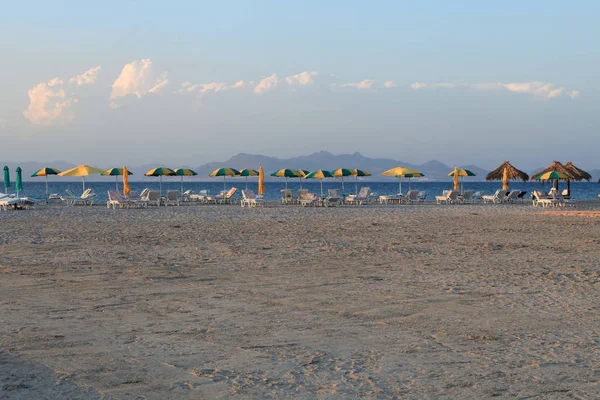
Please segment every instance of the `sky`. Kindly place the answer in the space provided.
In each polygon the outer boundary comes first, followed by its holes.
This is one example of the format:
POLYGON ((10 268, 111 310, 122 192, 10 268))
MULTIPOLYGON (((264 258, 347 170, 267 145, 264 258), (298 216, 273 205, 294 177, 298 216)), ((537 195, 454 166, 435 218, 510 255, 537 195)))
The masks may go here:
POLYGON ((105 167, 154 163, 195 165, 227 159, 240 152, 287 158, 324 150, 337 154, 359 152, 368 157, 386 157, 417 164, 435 159, 450 165, 474 164, 491 170, 506 159, 524 170, 547 165, 553 160, 571 160, 584 169, 600 168, 598 153, 600 146, 600 46, 596 43, 600 33, 600 3, 591 1, 419 2, 305 1, 304 2, 259 1, 185 1, 105 2, 42 1, 4 3, 0 28, 0 161, 43 161, 62 160, 105 167))

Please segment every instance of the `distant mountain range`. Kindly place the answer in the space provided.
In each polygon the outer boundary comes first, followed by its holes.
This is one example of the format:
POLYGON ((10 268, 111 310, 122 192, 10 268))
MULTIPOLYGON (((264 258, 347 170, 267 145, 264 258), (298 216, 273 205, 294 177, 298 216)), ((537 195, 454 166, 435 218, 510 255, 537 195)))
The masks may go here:
MULTIPOLYGON (((373 176, 363 179, 381 181, 395 178, 386 178, 378 175, 385 170, 399 166, 415 169, 425 174, 425 180, 434 181, 445 181, 452 180, 447 175, 454 167, 435 160, 429 161, 423 164, 412 164, 397 160, 385 158, 372 158, 366 157, 359 153, 335 155, 325 151, 321 151, 313 154, 285 159, 253 154, 240 153, 224 161, 207 163, 199 166, 182 166, 195 170, 199 175, 193 180, 211 180, 208 176, 215 168, 228 167, 239 169, 248 168, 257 169, 261 164, 267 174, 267 180, 279 179, 268 176, 273 171, 282 168, 314 170, 321 169, 332 170, 342 167, 351 169, 358 168, 369 172, 373 176)), ((11 179, 14 179, 14 172, 17 166, 22 166, 24 180, 39 180, 43 178, 30 178, 31 174, 43 167, 51 167, 64 171, 77 165, 63 161, 45 163, 33 162, 11 163, 0 163, 0 168, 7 164, 11 171, 11 179)), ((145 177, 143 173, 162 164, 155 163, 138 166, 131 166, 130 171, 134 174, 129 180, 138 181, 155 180, 156 178, 145 177)), ((484 180, 489 171, 473 165, 460 166, 473 171, 477 176, 470 179, 477 181, 484 180)), ((85 179, 91 181, 106 181, 109 177, 90 176, 85 179)), ((588 172, 597 180, 600 175, 600 168, 588 172)), ((67 180, 75 180, 78 178, 63 178, 67 180)))

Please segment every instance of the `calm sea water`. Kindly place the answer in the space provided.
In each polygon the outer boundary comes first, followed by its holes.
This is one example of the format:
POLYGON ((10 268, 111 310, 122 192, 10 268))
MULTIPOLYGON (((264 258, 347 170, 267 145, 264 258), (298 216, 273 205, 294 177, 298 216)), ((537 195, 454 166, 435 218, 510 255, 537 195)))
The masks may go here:
MULTIPOLYGON (((600 192, 600 183, 574 182, 571 186, 572 199, 597 199, 600 192)), ((411 182, 412 189, 426 191, 429 199, 433 199, 435 195, 440 195, 443 190, 452 189, 452 182, 411 182)), ((224 188, 222 179, 211 182, 188 181, 184 180, 183 186, 184 190, 190 189, 196 192, 203 189, 208 190, 210 194, 218 194, 224 188)), ((371 191, 381 195, 398 193, 399 187, 397 182, 359 182, 358 189, 362 186, 369 186, 371 191)), ((81 182, 50 181, 49 186, 50 193, 64 194, 67 188, 78 194, 82 194, 82 187, 81 182)), ((45 199, 45 181, 38 182, 24 182, 24 191, 20 194, 42 200, 45 199)), ((493 194, 497 189, 501 189, 501 182, 464 182, 464 190, 484 191, 488 194, 493 194)), ((107 190, 115 190, 115 182, 86 182, 86 188, 90 187, 95 190, 99 202, 107 201, 107 190)), ((307 189, 311 192, 319 194, 321 189, 319 181, 304 181, 290 180, 287 187, 295 191, 301 187, 307 189)), ((272 200, 280 198, 280 190, 285 187, 285 180, 280 182, 265 182, 265 199, 272 200)), ((530 191, 539 189, 548 191, 550 184, 543 185, 536 182, 511 182, 510 188, 526 190, 528 200, 530 191)), ((140 192, 147 187, 154 190, 159 190, 159 180, 155 182, 130 182, 131 190, 140 192)), ((162 189, 163 195, 168 190, 180 190, 182 184, 177 180, 168 180, 162 182, 162 189)), ((228 189, 234 186, 240 190, 246 187, 245 179, 228 179, 226 185, 228 189)), ((323 189, 326 195, 328 188, 341 188, 340 180, 330 180, 323 180, 323 189)), ((354 181, 344 181, 344 194, 352 194, 356 191, 354 181)), ((257 189, 257 180, 248 180, 248 188, 256 193, 257 189)), ((405 180, 402 185, 403 194, 408 190, 408 184, 405 180)), ((561 190, 567 186, 564 182, 559 185, 561 190)), ((122 190, 122 186, 119 182, 119 190, 122 190)), ((241 196, 241 191, 237 196, 241 196)))

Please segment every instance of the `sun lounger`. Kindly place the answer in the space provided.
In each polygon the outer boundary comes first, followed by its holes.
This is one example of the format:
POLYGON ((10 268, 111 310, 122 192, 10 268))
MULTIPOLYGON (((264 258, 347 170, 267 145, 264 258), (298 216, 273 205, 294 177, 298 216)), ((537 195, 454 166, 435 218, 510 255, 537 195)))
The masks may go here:
POLYGON ((230 190, 224 193, 223 192, 215 198, 216 202, 222 204, 229 204, 233 202, 234 196, 238 188, 232 187, 230 190))
POLYGON ((67 204, 73 206, 79 204, 86 206, 89 205, 91 206, 96 198, 96 194, 92 188, 87 188, 81 196, 77 196, 69 189, 66 190, 67 196, 62 198, 67 204))
POLYGON ((280 191, 281 195, 281 203, 284 204, 289 204, 293 203, 293 198, 292 191, 289 189, 283 189, 280 191))
POLYGON ((518 199, 518 196, 521 192, 521 190, 513 190, 509 192, 509 193, 506 197, 506 202, 512 203, 520 201, 518 199))
POLYGON ((323 205, 326 207, 331 206, 342 205, 342 200, 338 189, 329 189, 328 191, 328 195, 323 201, 323 205))
POLYGON ((117 207, 122 208, 129 206, 130 203, 125 199, 123 197, 120 192, 113 191, 109 190, 108 195, 107 208, 111 208, 116 209, 117 207))
POLYGON ((244 207, 246 206, 251 207, 256 207, 260 205, 264 205, 264 202, 262 198, 257 198, 253 191, 249 190, 242 190, 242 195, 241 206, 244 207))
POLYGON ((555 206, 558 204, 558 200, 556 200, 552 198, 546 193, 542 191, 533 191, 532 194, 532 202, 534 207, 537 207, 538 205, 542 207, 548 207, 555 206))
POLYGON ((171 205, 175 205, 179 206, 180 202, 179 191, 175 190, 169 190, 171 191, 167 191, 167 193, 164 199, 163 199, 165 207, 166 206, 171 205))
POLYGON ((447 204, 458 203, 458 199, 459 191, 453 190, 449 190, 451 191, 444 191, 445 193, 444 195, 435 197, 436 199, 437 204, 447 204))
POLYGON ((319 205, 320 201, 320 200, 316 194, 308 193, 303 193, 298 200, 299 204, 303 206, 314 206, 319 205))
POLYGON ((479 201, 483 200, 483 196, 485 192, 483 191, 477 191, 473 193, 472 200, 475 201, 479 201))
POLYGON ((482 196, 484 203, 505 203, 509 192, 504 190, 497 190, 494 195, 486 195, 482 196))
POLYGON ((472 203, 473 201, 473 193, 471 190, 467 190, 463 192, 462 196, 459 197, 461 203, 472 203))
POLYGON ((412 203, 420 201, 418 199, 419 191, 415 190, 409 190, 404 200, 405 203, 412 203))
POLYGON ((153 205, 160 206, 161 202, 160 197, 160 193, 159 191, 155 191, 149 190, 146 195, 147 196, 141 196, 141 201, 145 202, 147 206, 148 205, 153 205))
POLYGON ((11 195, 2 194, 1 196, 0 194, 0 208, 6 211, 6 210, 11 209, 16 209, 20 204, 20 200, 15 197, 11 195))
POLYGON ((398 203, 398 204, 402 202, 404 198, 404 196, 400 195, 381 195, 380 197, 379 195, 379 200, 380 204, 398 203))
POLYGON ((346 203, 348 204, 352 204, 361 205, 366 203, 369 201, 370 189, 369 187, 362 187, 357 195, 349 195, 346 199, 346 203))
POLYGON ((420 191, 417 197, 419 202, 425 202, 427 198, 427 192, 425 191, 420 191))

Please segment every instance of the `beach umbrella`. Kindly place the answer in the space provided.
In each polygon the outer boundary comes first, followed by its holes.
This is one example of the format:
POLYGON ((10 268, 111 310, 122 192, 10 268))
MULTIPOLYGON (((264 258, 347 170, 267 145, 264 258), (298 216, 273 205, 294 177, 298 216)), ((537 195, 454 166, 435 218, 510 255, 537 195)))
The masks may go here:
POLYGON ((154 177, 158 176, 160 179, 160 185, 159 187, 160 195, 162 195, 162 177, 165 176, 173 176, 176 174, 175 173, 172 169, 164 167, 160 167, 152 169, 145 173, 145 176, 154 176, 154 177))
POLYGON ((246 177, 246 191, 248 188, 248 177, 251 176, 258 176, 259 174, 259 172, 255 170, 251 169, 243 169, 239 171, 239 176, 243 176, 246 177))
POLYGON ((123 166, 122 170, 123 174, 123 194, 126 198, 129 195, 130 191, 130 187, 128 183, 128 177, 131 173, 128 171, 126 166, 123 166))
POLYGON ((299 182, 300 182, 299 186, 301 190, 302 188, 302 178, 305 178, 310 172, 310 171, 302 169, 298 169, 296 170, 292 170, 296 173, 296 177, 300 179, 299 182))
POLYGON ((8 188, 11 186, 10 181, 10 174, 8 166, 4 166, 4 170, 3 168, 4 174, 4 182, 5 194, 9 193, 8 192, 8 188))
POLYGON ((181 194, 183 194, 183 177, 186 176, 194 176, 198 175, 196 172, 190 169, 184 168, 179 168, 175 170, 174 169, 175 175, 180 176, 181 176, 181 194))
POLYGON ((38 177, 43 176, 45 177, 46 185, 46 201, 48 201, 49 194, 48 185, 48 175, 57 175, 61 173, 62 172, 58 170, 53 168, 45 167, 38 170, 31 175, 31 177, 38 177))
POLYGON ((311 172, 304 177, 306 179, 319 179, 321 184, 321 197, 323 197, 323 187, 322 183, 324 178, 333 178, 333 174, 331 172, 324 170, 317 170, 319 171, 315 171, 311 172))
POLYGON ((454 178, 454 189, 458 191, 457 184, 457 178, 460 177, 461 181, 460 189, 462 194, 464 184, 463 179, 466 176, 475 176, 477 175, 473 172, 469 170, 460 168, 456 168, 447 175, 454 178))
MULTIPOLYGON (((571 176, 572 176, 574 181, 588 180, 588 183, 593 177, 587 172, 577 167, 570 161, 569 161, 564 164, 565 169, 569 170, 571 176)), ((570 196, 570 179, 567 183, 567 195, 570 196)))
POLYGON ((288 178, 296 178, 300 177, 300 173, 298 171, 290 169, 279 169, 271 174, 271 176, 278 177, 285 177, 286 181, 285 188, 287 189, 288 178))
POLYGON ((409 191, 410 189, 410 178, 421 177, 425 176, 424 174, 418 171, 409 168, 403 167, 395 167, 380 174, 380 176, 391 176, 400 178, 399 185, 399 193, 402 194, 402 189, 401 185, 402 181, 402 178, 408 178, 409 182, 409 191))
POLYGON ((355 194, 358 195, 358 177, 371 176, 371 174, 365 171, 358 169, 353 169, 352 172, 352 176, 356 177, 355 178, 355 185, 356 183, 355 191, 356 189, 355 194))
POLYGON ((524 172, 517 169, 511 165, 508 161, 504 161, 498 168, 491 172, 485 177, 487 181, 499 180, 503 181, 503 190, 509 190, 504 188, 504 187, 508 188, 508 180, 520 180, 525 181, 529 180, 529 176, 524 172), (504 185, 505 180, 507 185, 504 185))
POLYGON ((219 168, 215 170, 208 176, 213 177, 223 176, 224 180, 224 191, 226 191, 226 177, 229 176, 237 176, 241 173, 237 170, 232 168, 219 168))
POLYGON ((341 178, 342 188, 342 195, 344 192, 344 184, 343 177, 346 176, 352 176, 352 170, 343 168, 340 168, 333 171, 332 172, 333 176, 336 178, 341 178))
MULTIPOLYGON (((108 169, 101 174, 103 176, 115 176, 116 187, 116 191, 118 191, 118 177, 123 175, 125 173, 124 172, 123 168, 110 168, 112 169, 108 169)), ((128 171, 127 170, 128 175, 132 175, 132 173, 128 171)))
POLYGON ((85 193, 85 176, 96 174, 103 174, 104 170, 94 167, 87 165, 81 165, 76 167, 60 173, 59 176, 82 177, 82 184, 83 190, 85 193))
POLYGON ((263 195, 264 191, 264 171, 262 166, 260 166, 259 169, 258 188, 258 195, 263 195))
POLYGON ((557 171, 549 171, 533 177, 532 179, 541 181, 558 180, 568 180, 572 179, 572 177, 561 172, 557 171))
POLYGON ((22 171, 21 167, 17 167, 16 170, 16 174, 15 189, 17 196, 18 199, 19 197, 19 192, 23 190, 22 181, 22 171))

